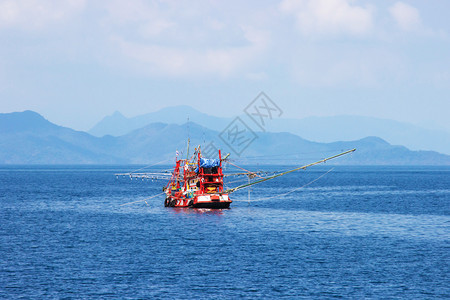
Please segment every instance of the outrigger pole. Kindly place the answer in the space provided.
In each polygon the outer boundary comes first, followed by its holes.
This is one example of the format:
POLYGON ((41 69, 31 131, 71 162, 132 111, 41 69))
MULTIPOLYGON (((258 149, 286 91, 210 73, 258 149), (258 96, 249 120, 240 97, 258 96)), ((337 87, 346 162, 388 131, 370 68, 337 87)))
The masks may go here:
POLYGON ((305 169, 314 165, 315 165, 326 162, 327 161, 356 151, 356 148, 349 150, 333 156, 323 159, 319 161, 302 166, 288 171, 265 178, 258 180, 254 182, 238 186, 234 188, 224 191, 224 193, 232 193, 236 191, 256 184, 269 180, 294 172, 300 170, 305 169))

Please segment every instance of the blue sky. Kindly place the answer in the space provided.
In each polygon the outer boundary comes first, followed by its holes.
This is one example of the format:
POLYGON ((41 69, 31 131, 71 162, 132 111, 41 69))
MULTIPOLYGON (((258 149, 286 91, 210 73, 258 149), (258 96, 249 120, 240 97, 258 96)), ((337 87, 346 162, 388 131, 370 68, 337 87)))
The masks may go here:
POLYGON ((130 117, 174 105, 188 104, 201 111, 215 115, 237 116, 260 91, 266 92, 284 112, 283 117, 294 118, 348 114, 386 118, 450 131, 450 21, 448 17, 450 2, 445 0, 416 1, 301 0, 258 1, 195 1, 91 0, 0 0, 0 112, 35 110, 54 123, 86 131, 103 117, 117 110, 130 117))

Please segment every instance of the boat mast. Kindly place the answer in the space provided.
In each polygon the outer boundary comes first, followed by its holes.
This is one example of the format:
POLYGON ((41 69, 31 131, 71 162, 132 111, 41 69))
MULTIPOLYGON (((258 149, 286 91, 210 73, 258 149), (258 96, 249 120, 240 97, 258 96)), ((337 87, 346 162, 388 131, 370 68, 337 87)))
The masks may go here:
POLYGON ((187 151, 187 155, 186 159, 188 163, 189 157, 189 153, 190 139, 189 120, 189 115, 187 118, 187 124, 188 138, 187 151))
POLYGON ((190 138, 188 138, 187 149, 187 155, 186 159, 188 163, 189 157, 189 152, 190 142, 190 138))

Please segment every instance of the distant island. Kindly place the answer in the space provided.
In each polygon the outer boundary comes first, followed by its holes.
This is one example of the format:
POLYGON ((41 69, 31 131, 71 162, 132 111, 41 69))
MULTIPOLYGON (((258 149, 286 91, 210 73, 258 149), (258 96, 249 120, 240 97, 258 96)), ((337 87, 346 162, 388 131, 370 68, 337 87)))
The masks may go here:
MULTIPOLYGON (((135 121, 137 128, 129 126, 126 131, 116 136, 110 135, 95 136, 91 133, 101 132, 101 126, 106 127, 107 120, 89 133, 78 131, 51 123, 39 114, 32 111, 0 114, 0 164, 146 164, 166 161, 172 163, 176 150, 185 151, 188 135, 193 148, 198 145, 205 147, 210 143, 231 154, 231 158, 240 160, 245 164, 300 164, 309 162, 346 149, 357 148, 356 152, 347 158, 333 162, 337 164, 356 165, 450 165, 450 156, 433 151, 412 151, 403 146, 392 145, 379 137, 371 136, 351 141, 340 141, 324 143, 310 141, 290 132, 256 132, 257 138, 241 153, 237 154, 220 139, 220 131, 191 122, 181 124, 162 122, 135 121)), ((223 129, 229 120, 225 119, 220 124, 223 129)), ((122 118, 116 113, 116 118, 122 118)))
MULTIPOLYGON (((308 117, 300 119, 278 118, 273 119, 266 123, 268 132, 289 132, 311 141, 326 143, 337 141, 354 141, 370 136, 377 136, 394 145, 402 145, 412 150, 430 150, 450 155, 450 133, 442 130, 433 130, 420 127, 416 125, 385 119, 369 117, 346 115, 318 117, 308 117)), ((204 127, 217 131, 221 131, 234 119, 215 116, 201 112, 189 106, 183 105, 160 109, 155 112, 144 114, 129 118, 116 111, 111 115, 105 117, 87 132, 98 137, 106 135, 119 136, 123 135, 152 123, 158 122, 182 125, 187 122, 187 116, 192 121, 204 127)))

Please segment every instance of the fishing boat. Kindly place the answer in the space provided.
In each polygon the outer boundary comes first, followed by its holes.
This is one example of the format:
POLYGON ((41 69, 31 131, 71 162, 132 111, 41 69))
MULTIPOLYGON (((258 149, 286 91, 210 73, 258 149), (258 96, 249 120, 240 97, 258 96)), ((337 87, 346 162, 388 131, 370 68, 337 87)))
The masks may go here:
POLYGON ((173 173, 167 185, 164 189, 166 196, 164 204, 167 207, 182 207, 205 208, 228 208, 232 202, 224 188, 222 162, 221 151, 218 152, 219 159, 210 159, 202 157, 200 147, 195 150, 194 156, 196 159, 192 162, 186 159, 181 159, 177 160, 173 173))
MULTIPOLYGON (((169 207, 196 208, 224 209, 229 208, 232 201, 228 195, 234 192, 270 180, 277 178, 296 171, 303 170, 307 168, 353 152, 357 149, 352 149, 297 168, 267 176, 267 172, 253 172, 240 168, 246 172, 230 174, 224 174, 222 165, 228 160, 230 153, 222 157, 221 150, 218 150, 218 158, 207 158, 202 156, 201 148, 199 145, 195 150, 191 158, 181 159, 177 151, 175 167, 171 173, 129 173, 115 174, 118 176, 129 176, 130 178, 155 179, 168 179, 168 183, 163 188, 163 194, 165 194, 164 206, 169 207), (243 175, 249 177, 249 182, 229 189, 224 189, 224 177, 233 176, 241 176, 243 175), (255 179, 250 183, 250 178, 255 179)), ((129 202, 132 203, 141 201, 129 202)))

